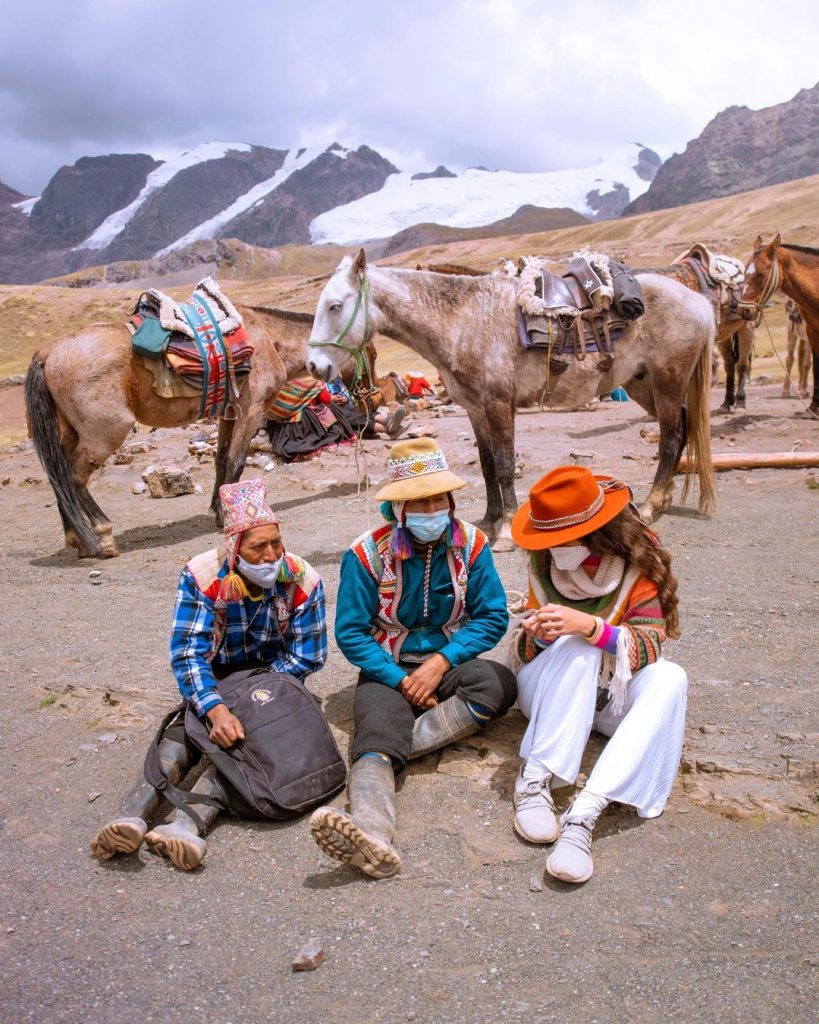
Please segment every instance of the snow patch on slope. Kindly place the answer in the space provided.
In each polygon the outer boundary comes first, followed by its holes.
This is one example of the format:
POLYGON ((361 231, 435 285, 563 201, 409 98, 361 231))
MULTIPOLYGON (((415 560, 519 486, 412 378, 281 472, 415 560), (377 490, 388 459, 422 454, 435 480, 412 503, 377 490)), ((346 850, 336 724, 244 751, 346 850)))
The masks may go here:
MULTIPOLYGON (((294 172, 306 166, 326 150, 321 146, 302 149, 290 149, 281 168, 270 178, 258 184, 246 193, 238 198, 224 210, 193 228, 183 236, 157 252, 154 256, 159 257, 199 240, 218 237, 220 229, 233 219, 259 203, 286 180, 294 172)), ((347 156, 349 151, 340 152, 333 151, 335 155, 342 159, 347 156)))
POLYGON ((588 216, 595 215, 586 202, 586 195, 595 188, 602 194, 611 191, 618 182, 626 186, 632 200, 646 191, 651 183, 640 179, 635 170, 641 146, 630 144, 613 151, 591 168, 530 173, 470 169, 454 178, 438 178, 413 181, 409 172, 390 175, 381 190, 319 215, 310 224, 311 242, 316 243, 356 244, 371 239, 388 237, 405 228, 421 223, 435 223, 455 227, 474 227, 483 226, 513 214, 520 206, 528 204, 546 208, 568 207, 588 216))
POLYGON ((229 151, 250 152, 251 146, 244 143, 231 143, 211 142, 183 151, 171 151, 160 166, 149 174, 142 189, 135 199, 126 207, 113 213, 83 242, 75 247, 75 251, 81 249, 101 250, 107 247, 123 230, 150 196, 163 187, 180 172, 198 163, 222 158, 229 151))
POLYGON ((31 198, 12 204, 12 207, 21 211, 25 216, 30 216, 34 205, 38 202, 41 197, 37 197, 31 198))

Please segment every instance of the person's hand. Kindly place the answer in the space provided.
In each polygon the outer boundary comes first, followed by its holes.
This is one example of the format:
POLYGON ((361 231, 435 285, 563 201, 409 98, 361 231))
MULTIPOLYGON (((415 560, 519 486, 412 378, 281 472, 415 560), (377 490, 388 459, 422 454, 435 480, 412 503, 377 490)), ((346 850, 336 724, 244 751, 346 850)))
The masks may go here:
POLYGON ((589 635, 595 627, 594 617, 584 612, 561 605, 550 603, 541 607, 523 621, 523 628, 526 633, 536 639, 551 641, 565 635, 589 635))
POLYGON ((331 398, 331 402, 335 404, 346 404, 346 399, 344 395, 340 394, 333 394, 331 398))
POLYGON ((434 695, 445 673, 449 670, 450 666, 446 658, 440 654, 435 654, 420 665, 410 674, 406 676, 398 688, 404 697, 415 706, 427 709, 435 706, 438 702, 434 695))
POLYGON ((224 704, 218 704, 207 711, 207 717, 211 724, 210 738, 219 746, 225 749, 229 748, 237 742, 245 739, 245 732, 239 719, 229 711, 224 704))

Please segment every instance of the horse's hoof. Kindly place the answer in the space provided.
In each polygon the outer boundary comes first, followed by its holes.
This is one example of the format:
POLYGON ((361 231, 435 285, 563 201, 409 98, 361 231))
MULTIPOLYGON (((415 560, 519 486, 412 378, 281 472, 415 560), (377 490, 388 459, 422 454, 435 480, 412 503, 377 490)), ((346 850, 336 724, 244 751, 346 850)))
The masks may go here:
POLYGON ((715 414, 722 413, 729 414, 733 412, 734 407, 724 403, 715 410, 715 414))
POLYGON ((646 525, 650 525, 655 520, 656 516, 655 509, 651 503, 647 502, 639 509, 640 517, 646 525))
POLYGON ((516 547, 515 543, 510 535, 504 535, 502 532, 492 544, 491 547, 492 551, 498 553, 512 552, 516 547))

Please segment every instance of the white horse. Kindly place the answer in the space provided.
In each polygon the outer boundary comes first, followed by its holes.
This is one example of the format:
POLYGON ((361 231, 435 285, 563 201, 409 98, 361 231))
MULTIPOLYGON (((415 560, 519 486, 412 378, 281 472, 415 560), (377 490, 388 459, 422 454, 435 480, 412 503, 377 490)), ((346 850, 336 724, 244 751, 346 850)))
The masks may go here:
MULTIPOLYGON (((345 368, 375 332, 402 342, 437 367, 452 399, 465 407, 474 431, 487 493, 486 513, 480 525, 493 537, 509 538, 508 523, 517 506, 514 484, 514 408, 539 401, 547 387, 547 358, 543 352, 521 349, 516 318, 516 287, 514 281, 501 276, 465 276, 368 266, 363 248, 356 257, 345 256, 319 297, 307 358, 310 373, 329 380, 345 368)), ((660 461, 652 488, 640 512, 649 523, 668 509, 673 496, 675 468, 685 447, 699 474, 701 511, 713 507, 714 481, 710 447, 709 405, 715 320, 708 300, 675 281, 651 273, 640 275, 646 312, 617 339, 613 366, 602 375, 593 360, 576 361, 548 383, 550 402, 577 407, 620 385, 660 424, 660 461)))

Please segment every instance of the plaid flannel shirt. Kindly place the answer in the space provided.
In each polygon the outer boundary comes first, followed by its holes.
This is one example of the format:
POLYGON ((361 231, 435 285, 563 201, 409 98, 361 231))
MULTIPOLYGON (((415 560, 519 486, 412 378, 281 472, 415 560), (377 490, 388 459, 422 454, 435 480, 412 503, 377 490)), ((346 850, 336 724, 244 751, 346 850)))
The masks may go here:
MULTIPOLYGON (((227 603, 222 641, 211 661, 220 666, 227 667, 250 661, 258 661, 274 670, 290 674, 301 681, 322 667, 328 657, 324 590, 321 580, 307 563, 297 560, 306 570, 303 577, 294 582, 277 582, 275 588, 265 590, 260 598, 227 603)), ((170 642, 171 666, 183 699, 191 701, 200 717, 221 701, 210 660, 216 615, 213 597, 201 589, 187 566, 180 575, 173 615, 170 642)), ((215 578, 216 585, 228 569, 224 562, 215 578)))

